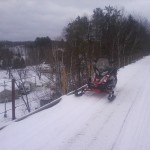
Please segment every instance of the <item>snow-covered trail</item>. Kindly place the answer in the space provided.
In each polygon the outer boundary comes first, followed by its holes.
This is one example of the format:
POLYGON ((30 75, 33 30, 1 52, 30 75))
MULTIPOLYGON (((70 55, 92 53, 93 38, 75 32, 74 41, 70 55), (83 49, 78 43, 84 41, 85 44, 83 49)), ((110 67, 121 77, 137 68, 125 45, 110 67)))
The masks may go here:
POLYGON ((106 94, 94 94, 90 95, 90 93, 81 97, 77 98, 73 95, 69 96, 64 96, 61 102, 55 106, 49 109, 43 111, 28 118, 24 120, 19 122, 13 123, 7 127, 0 131, 0 149, 5 150, 42 150, 40 149, 49 150, 150 150, 150 102, 149 98, 150 90, 150 65, 150 55, 141 60, 124 68, 120 69, 118 76, 118 82, 116 90, 117 96, 113 102, 108 102, 106 94))

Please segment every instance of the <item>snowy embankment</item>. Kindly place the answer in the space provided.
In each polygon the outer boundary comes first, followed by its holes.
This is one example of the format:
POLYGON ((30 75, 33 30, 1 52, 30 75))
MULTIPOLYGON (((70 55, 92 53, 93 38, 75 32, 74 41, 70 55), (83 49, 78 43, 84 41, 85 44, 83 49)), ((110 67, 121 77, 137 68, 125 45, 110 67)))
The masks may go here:
POLYGON ((133 64, 129 65, 121 69, 118 73, 118 83, 116 89, 116 93, 117 97, 114 101, 110 103, 107 99, 107 95, 103 94, 95 94, 88 93, 81 97, 77 98, 73 95, 67 96, 63 96, 61 102, 55 106, 49 109, 45 110, 30 117, 22 121, 13 123, 0 131, 0 149, 5 150, 42 150, 40 149, 49 150, 150 150, 150 102, 149 98, 150 86, 150 65, 150 56, 149 56, 133 64))

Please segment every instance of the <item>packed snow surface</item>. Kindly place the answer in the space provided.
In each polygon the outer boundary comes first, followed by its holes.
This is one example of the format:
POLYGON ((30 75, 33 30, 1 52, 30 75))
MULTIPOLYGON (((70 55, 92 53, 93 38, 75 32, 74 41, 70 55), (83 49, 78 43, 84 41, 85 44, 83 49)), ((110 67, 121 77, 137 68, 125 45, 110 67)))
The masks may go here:
POLYGON ((73 95, 67 96, 63 96, 61 102, 53 107, 31 116, 24 120, 19 122, 12 123, 2 130, 0 132, 0 149, 3 150, 150 150, 150 101, 149 97, 150 93, 150 56, 148 56, 143 59, 135 63, 120 69, 118 73, 118 83, 116 89, 116 99, 112 102, 107 101, 107 95, 103 94, 87 93, 81 97, 78 98, 73 95))

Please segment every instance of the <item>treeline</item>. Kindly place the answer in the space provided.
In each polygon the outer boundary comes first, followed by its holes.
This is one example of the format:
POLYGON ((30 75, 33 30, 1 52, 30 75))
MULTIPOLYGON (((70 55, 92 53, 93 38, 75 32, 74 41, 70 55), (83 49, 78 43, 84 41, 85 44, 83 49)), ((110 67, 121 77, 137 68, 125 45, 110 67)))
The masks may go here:
POLYGON ((89 18, 85 16, 83 17, 77 17, 73 22, 69 23, 65 30, 65 36, 67 43, 67 50, 69 51, 70 50, 73 54, 74 52, 74 57, 80 58, 79 57, 81 54, 84 59, 86 59, 90 60, 91 58, 102 57, 106 56, 111 60, 115 60, 118 64, 120 66, 124 65, 122 61, 121 63, 122 58, 129 56, 132 56, 136 54, 144 54, 148 51, 150 46, 149 44, 150 34, 143 21, 135 19, 132 15, 125 16, 121 11, 109 6, 104 9, 96 8, 93 12, 91 19, 87 19, 89 18))
POLYGON ((22 68, 22 69, 26 67, 26 64, 24 59, 21 55, 20 53, 14 53, 13 50, 8 49, 12 46, 12 43, 14 46, 14 43, 10 42, 1 42, 0 45, 0 68, 3 69, 8 69, 12 68, 13 69, 17 69, 22 68))
POLYGON ((60 51, 65 48, 65 46, 64 48, 65 43, 63 39, 61 41, 51 40, 51 38, 47 37, 37 37, 31 44, 27 46, 28 52, 28 65, 35 65, 45 62, 43 63, 47 63, 51 64, 56 60, 54 60, 56 56, 56 54, 59 50, 60 51))
POLYGON ((85 78, 87 79, 89 75, 91 75, 91 65, 93 60, 102 57, 107 57, 111 61, 115 62, 115 64, 118 68, 128 64, 150 53, 150 36, 149 25, 144 19, 136 18, 130 14, 131 15, 125 15, 122 10, 119 10, 113 7, 109 6, 103 9, 99 8, 94 9, 93 13, 90 18, 86 16, 80 17, 80 16, 68 24, 64 31, 66 42, 66 50, 65 54, 66 58, 65 61, 67 68, 67 72, 69 72, 72 77, 79 86, 83 84, 85 78))
POLYGON ((23 42, 19 42, 1 41, 0 44, 0 68, 5 69, 6 69, 9 67, 16 69, 21 68, 22 68, 25 66, 38 65, 42 63, 53 63, 54 61, 53 54, 54 56, 54 51, 58 51, 63 48, 64 42, 65 41, 54 41, 52 40, 48 37, 38 37, 33 41, 23 42))

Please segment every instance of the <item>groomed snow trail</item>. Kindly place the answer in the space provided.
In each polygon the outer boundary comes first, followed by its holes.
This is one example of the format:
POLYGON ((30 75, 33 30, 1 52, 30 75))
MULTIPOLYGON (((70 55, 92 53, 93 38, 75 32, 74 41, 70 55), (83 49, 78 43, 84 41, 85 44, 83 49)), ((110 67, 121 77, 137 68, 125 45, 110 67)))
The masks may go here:
POLYGON ((86 94, 81 97, 77 98, 73 95, 68 96, 64 96, 61 102, 55 106, 49 109, 43 111, 28 118, 24 120, 19 122, 13 123, 0 131, 0 149, 3 150, 69 150, 150 150, 150 102, 149 98, 150 92, 150 55, 133 64, 127 66, 121 69, 118 73, 118 83, 116 89, 117 98, 112 102, 107 101, 107 95, 103 94, 86 94))

